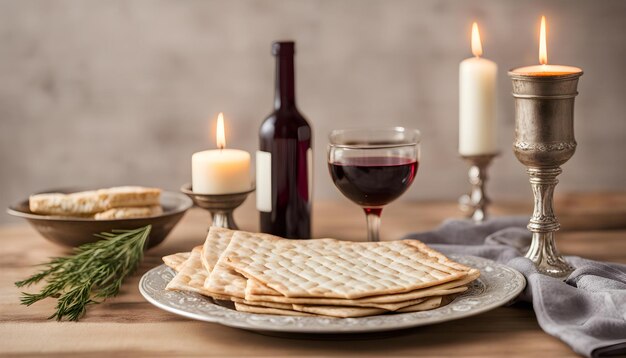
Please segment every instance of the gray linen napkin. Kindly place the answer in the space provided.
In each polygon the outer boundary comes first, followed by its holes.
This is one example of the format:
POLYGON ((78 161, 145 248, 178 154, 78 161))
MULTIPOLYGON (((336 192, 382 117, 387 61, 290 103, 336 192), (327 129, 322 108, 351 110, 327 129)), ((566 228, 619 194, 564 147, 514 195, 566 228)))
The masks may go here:
POLYGON ((577 353, 590 357, 626 356, 626 265, 614 263, 604 263, 571 256, 566 258, 576 269, 565 282, 538 273, 530 260, 522 257, 530 244, 531 236, 526 227, 529 217, 503 217, 489 220, 481 224, 475 224, 469 220, 449 220, 433 231, 408 235, 405 239, 417 239, 446 254, 459 254, 483 257, 508 265, 518 270, 526 277, 527 287, 518 299, 523 301, 532 302, 538 321, 543 330, 570 345, 577 353))

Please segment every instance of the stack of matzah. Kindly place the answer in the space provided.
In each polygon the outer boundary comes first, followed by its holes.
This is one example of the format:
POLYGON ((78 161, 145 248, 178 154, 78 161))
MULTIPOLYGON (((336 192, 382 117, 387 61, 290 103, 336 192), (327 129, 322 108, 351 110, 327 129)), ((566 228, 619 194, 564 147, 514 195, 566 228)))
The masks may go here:
POLYGON ((160 203, 161 189, 135 186, 124 186, 104 189, 85 191, 68 194, 60 193, 35 194, 29 197, 29 204, 31 212, 38 214, 71 217, 92 218, 98 220, 105 220, 139 218, 159 215, 163 212, 160 203))
POLYGON ((436 308, 448 302, 454 295, 467 290, 467 284, 479 277, 479 271, 454 262, 418 241, 412 240, 370 243, 361 243, 324 239, 302 241, 288 240, 265 234, 259 234, 216 228, 211 228, 203 246, 198 246, 189 253, 181 253, 163 257, 164 262, 178 272, 168 285, 166 289, 196 292, 216 299, 233 301, 237 310, 246 312, 301 316, 318 315, 337 317, 359 317, 394 312, 413 312, 436 308))

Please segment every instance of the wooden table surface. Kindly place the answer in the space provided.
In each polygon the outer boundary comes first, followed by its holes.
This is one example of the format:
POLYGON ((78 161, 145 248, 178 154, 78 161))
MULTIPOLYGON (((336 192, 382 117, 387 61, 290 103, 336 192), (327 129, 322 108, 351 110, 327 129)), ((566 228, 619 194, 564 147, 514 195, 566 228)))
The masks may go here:
MULTIPOLYGON (((183 318, 158 309, 145 301, 138 292, 139 277, 149 269, 161 263, 160 257, 167 254, 187 250, 203 241, 208 223, 208 213, 198 209, 191 209, 164 243, 148 252, 137 274, 125 283, 119 296, 89 308, 87 315, 79 323, 50 321, 46 319, 53 311, 53 301, 49 300, 27 307, 19 305, 19 291, 12 283, 34 273, 32 265, 46 261, 46 257, 64 254, 65 250, 46 241, 25 223, 0 226, 1 251, 0 257, 0 354, 21 355, 45 354, 63 356, 72 354, 166 356, 196 355, 211 356, 416 356, 457 357, 461 356, 500 357, 504 356, 555 357, 577 356, 563 342, 541 331, 530 305, 520 304, 499 308, 484 314, 455 321, 392 334, 388 337, 330 341, 278 338, 183 318)), ((556 209, 563 226, 558 236, 558 246, 563 253, 602 260, 626 263, 626 193, 569 195, 558 198, 556 209)), ((383 239, 396 239, 409 232, 433 229, 445 218, 461 216, 455 204, 450 202, 393 203, 383 213, 383 239)), ((361 241, 365 235, 365 224, 360 209, 342 199, 335 202, 316 202, 314 210, 314 235, 361 241)), ((257 230, 257 218, 252 197, 235 215, 243 230, 257 230)), ((498 203, 492 210, 494 215, 529 215, 531 203, 498 203)))

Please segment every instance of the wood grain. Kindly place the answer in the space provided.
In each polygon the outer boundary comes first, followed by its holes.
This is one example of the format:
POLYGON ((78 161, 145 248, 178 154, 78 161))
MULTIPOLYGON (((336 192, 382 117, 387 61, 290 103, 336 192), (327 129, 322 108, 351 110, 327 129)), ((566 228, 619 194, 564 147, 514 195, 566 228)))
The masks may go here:
MULTIPOLYGON (((343 340, 328 341, 278 338, 186 319, 160 310, 146 302, 140 295, 137 288, 139 277, 147 270, 161 263, 160 257, 170 253, 188 250, 203 241, 208 225, 208 213, 192 208, 163 244, 149 251, 137 274, 125 283, 119 296, 99 305, 92 306, 85 317, 78 323, 49 321, 45 319, 53 312, 53 302, 49 300, 27 307, 19 305, 19 291, 12 283, 36 271, 33 265, 45 261, 47 257, 66 254, 66 250, 46 241, 25 224, 0 226, 2 245, 0 252, 0 353, 12 355, 28 355, 39 354, 67 356, 72 354, 162 356, 199 355, 220 357, 237 356, 431 356, 444 357, 474 356, 479 357, 577 356, 562 342, 544 333, 539 327, 531 307, 524 304, 503 307, 481 315, 452 322, 392 333, 385 336, 350 337, 349 341, 343 340)), ((563 224, 562 232, 558 233, 558 245, 562 252, 600 260, 626 262, 626 194, 597 193, 561 196, 557 201, 557 212, 563 224)), ((433 229, 445 218, 462 217, 455 204, 447 202, 394 203, 384 210, 382 235, 384 239, 396 239, 410 232, 433 229)), ((333 237, 350 240, 364 240, 365 226, 362 210, 345 200, 315 203, 314 232, 315 237, 333 237)), ((235 214, 239 225, 246 230, 257 230, 257 218, 252 198, 235 214)), ((529 215, 530 203, 498 203, 493 209, 495 215, 529 215)))

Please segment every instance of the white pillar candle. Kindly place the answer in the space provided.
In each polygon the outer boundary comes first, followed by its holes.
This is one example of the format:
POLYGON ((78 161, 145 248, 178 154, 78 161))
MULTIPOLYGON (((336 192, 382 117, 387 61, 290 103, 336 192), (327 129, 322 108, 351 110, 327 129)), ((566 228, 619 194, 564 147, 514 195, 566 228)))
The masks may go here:
POLYGON ((250 190, 251 186, 250 167, 250 153, 241 150, 231 149, 223 149, 225 145, 223 119, 222 113, 219 114, 218 119, 217 141, 219 149, 197 152, 192 155, 192 189, 194 193, 205 194, 224 194, 242 192, 250 190))
POLYGON ((471 155, 492 154, 497 152, 496 128, 495 115, 497 65, 492 61, 479 57, 483 54, 477 24, 474 22, 472 30, 472 51, 475 56, 462 61, 459 68, 460 98, 459 110, 459 154, 464 155, 471 155))
POLYGON ((249 190, 251 188, 250 169, 250 153, 241 150, 231 149, 215 149, 194 153, 192 157, 192 189, 194 193, 205 194, 222 194, 242 192, 249 190))

